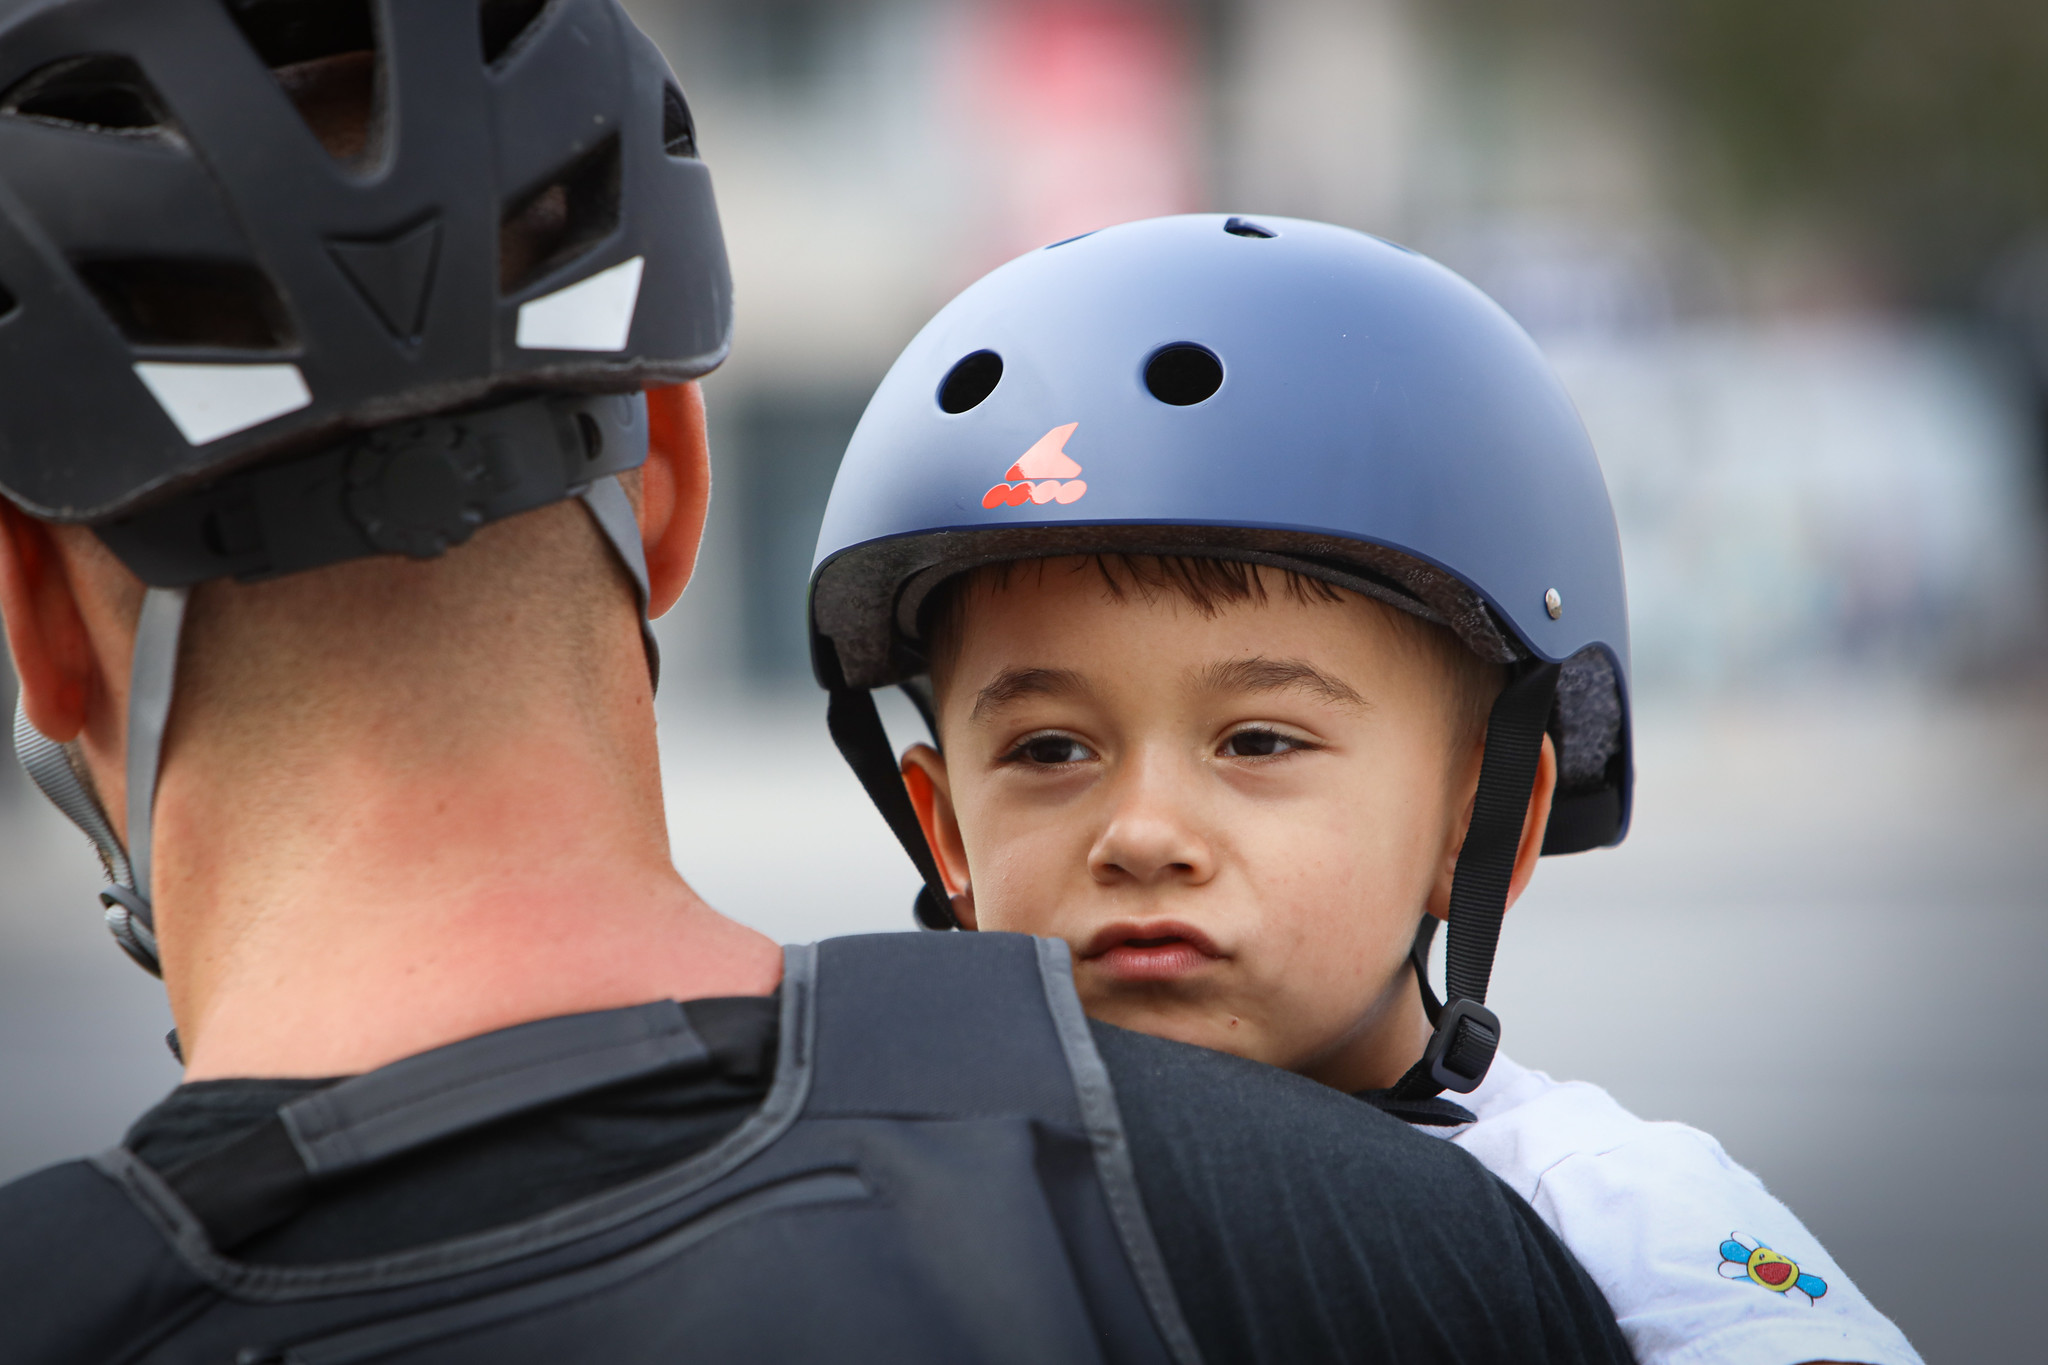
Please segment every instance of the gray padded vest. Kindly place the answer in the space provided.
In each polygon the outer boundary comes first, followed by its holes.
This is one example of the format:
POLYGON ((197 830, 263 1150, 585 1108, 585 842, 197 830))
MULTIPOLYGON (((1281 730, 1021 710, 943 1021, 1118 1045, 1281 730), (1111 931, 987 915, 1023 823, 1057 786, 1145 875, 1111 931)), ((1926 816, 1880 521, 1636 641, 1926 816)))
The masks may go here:
MULTIPOLYGON (((778 1072, 764 1106, 726 1139, 674 1166, 518 1224, 371 1260, 312 1266, 257 1265, 216 1255, 195 1212, 126 1149, 45 1171, 0 1196, 16 1228, 0 1232, 0 1273, 25 1294, 8 1314, 6 1360, 429 1365, 625 1365, 654 1361, 1195 1362, 1197 1357, 1141 1206, 1112 1089, 1076 997, 1065 945, 1021 936, 886 934, 787 950, 778 1072)), ((299 1099, 279 1112, 313 1178, 344 1172, 521 1109, 669 1066, 703 1048, 672 1001, 538 1023, 439 1049, 299 1099)))

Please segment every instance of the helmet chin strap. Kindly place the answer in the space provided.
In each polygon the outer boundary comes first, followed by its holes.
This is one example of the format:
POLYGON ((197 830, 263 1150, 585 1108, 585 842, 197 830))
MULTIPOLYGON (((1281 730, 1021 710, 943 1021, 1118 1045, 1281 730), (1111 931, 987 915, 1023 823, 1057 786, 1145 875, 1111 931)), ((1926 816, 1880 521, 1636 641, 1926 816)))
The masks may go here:
POLYGON ((153 806, 174 685, 177 654, 188 595, 187 588, 151 588, 145 595, 132 656, 126 748, 127 846, 116 836, 99 797, 82 774, 71 748, 47 739, 31 726, 24 706, 18 705, 14 728, 14 745, 22 764, 43 794, 93 841, 111 880, 100 895, 108 928, 127 954, 152 974, 161 975, 150 896, 153 806))
MULTIPOLYGON (((176 666, 189 589, 150 587, 146 593, 136 635, 131 668, 126 755, 127 844, 118 839, 96 792, 83 774, 71 747, 45 738, 28 720, 25 707, 18 703, 12 737, 21 764, 44 795, 92 840, 111 880, 100 894, 108 928, 125 953, 152 974, 161 976, 151 897, 154 803, 174 689, 176 666)), ((644 549, 630 501, 615 475, 596 480, 578 496, 627 571, 636 591, 643 644, 652 681, 658 682, 659 656, 647 613, 650 596, 644 549)))
POLYGON ((651 593, 643 540, 632 505, 618 476, 597 479, 580 494, 580 499, 625 568, 634 586, 638 602, 641 634, 649 668, 651 685, 658 689, 660 670, 659 651, 649 616, 651 593))
POLYGON ((1439 1006, 1428 982, 1426 957, 1435 922, 1425 916, 1411 952, 1419 987, 1433 1031, 1423 1056, 1387 1093, 1396 1101, 1429 1100, 1447 1090, 1462 1094, 1476 1090, 1490 1068, 1500 1040, 1500 1021, 1484 1002, 1560 668, 1557 663, 1524 662, 1500 694, 1490 712, 1472 817, 1455 867, 1449 901, 1445 1001, 1439 1006))

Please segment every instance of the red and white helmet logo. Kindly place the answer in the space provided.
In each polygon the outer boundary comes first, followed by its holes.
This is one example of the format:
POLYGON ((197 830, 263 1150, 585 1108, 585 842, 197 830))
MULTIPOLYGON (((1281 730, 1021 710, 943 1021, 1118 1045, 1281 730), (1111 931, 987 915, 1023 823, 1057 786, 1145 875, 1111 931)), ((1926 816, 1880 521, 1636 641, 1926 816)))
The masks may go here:
POLYGON ((1073 503, 1085 494, 1088 485, 1077 477, 1083 468, 1065 452, 1064 445, 1079 425, 1075 422, 1056 427, 1039 439, 1007 471, 1002 482, 995 483, 982 497, 982 507, 992 509, 1005 505, 1014 507, 1026 504, 1073 503))

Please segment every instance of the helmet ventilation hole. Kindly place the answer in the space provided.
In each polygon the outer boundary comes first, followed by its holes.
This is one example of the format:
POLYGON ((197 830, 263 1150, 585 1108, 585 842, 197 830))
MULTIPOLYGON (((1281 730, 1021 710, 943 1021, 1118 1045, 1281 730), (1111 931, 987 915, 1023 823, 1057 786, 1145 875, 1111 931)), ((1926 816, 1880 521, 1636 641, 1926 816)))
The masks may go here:
POLYGON ((19 306, 18 299, 4 284, 0 282, 0 322, 4 322, 15 314, 19 306))
POLYGON ((994 351, 984 349, 967 355, 954 365, 940 386, 938 397, 939 407, 948 414, 963 413, 979 405, 994 391, 1001 379, 1004 367, 1001 357, 994 351))
POLYGON ((135 135, 164 134, 172 132, 161 98, 133 60, 119 55, 97 54, 54 61, 23 78, 0 97, 0 113, 93 131, 135 135))
POLYGON ((667 154, 673 157, 695 159, 698 155, 694 121, 689 107, 680 90, 673 84, 664 86, 663 101, 663 142, 667 154))
POLYGON ((1224 225, 1224 231, 1230 234, 1248 238, 1269 239, 1277 237, 1277 232, 1249 220, 1234 216, 1229 218, 1224 225))
POLYGON ((513 294, 580 257, 614 232, 620 221, 621 155, 619 138, 614 135, 512 204, 500 222, 500 290, 506 294, 513 294))
POLYGON ((141 347, 194 348, 246 351, 277 351, 287 346, 291 338, 286 311, 271 280, 254 265, 236 262, 163 259, 100 260, 78 262, 77 273, 130 345, 141 347))
POLYGON ((377 34, 369 0, 226 0, 232 17, 316 138, 335 160, 359 171, 377 160, 382 148, 385 118, 377 34))
POLYGON ((1190 343, 1181 343, 1161 349, 1148 362, 1144 374, 1146 388, 1161 402, 1176 406, 1190 406, 1201 403, 1217 391, 1223 381, 1223 368, 1217 357, 1206 348, 1190 343))
POLYGON ((548 0, 479 0, 479 29, 483 58, 486 64, 496 65, 535 24, 547 6, 548 0))

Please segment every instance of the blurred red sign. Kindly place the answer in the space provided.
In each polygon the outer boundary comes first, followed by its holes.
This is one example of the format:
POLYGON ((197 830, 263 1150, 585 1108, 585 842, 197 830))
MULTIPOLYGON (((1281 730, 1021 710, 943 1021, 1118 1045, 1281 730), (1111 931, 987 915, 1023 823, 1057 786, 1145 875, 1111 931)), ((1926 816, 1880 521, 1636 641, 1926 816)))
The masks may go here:
POLYGON ((966 8, 952 65, 970 166, 978 169, 985 190, 978 214, 975 272, 1029 249, 1120 221, 1188 210, 1197 204, 1197 107, 1190 36, 1180 7, 1143 0, 989 0, 966 8))

